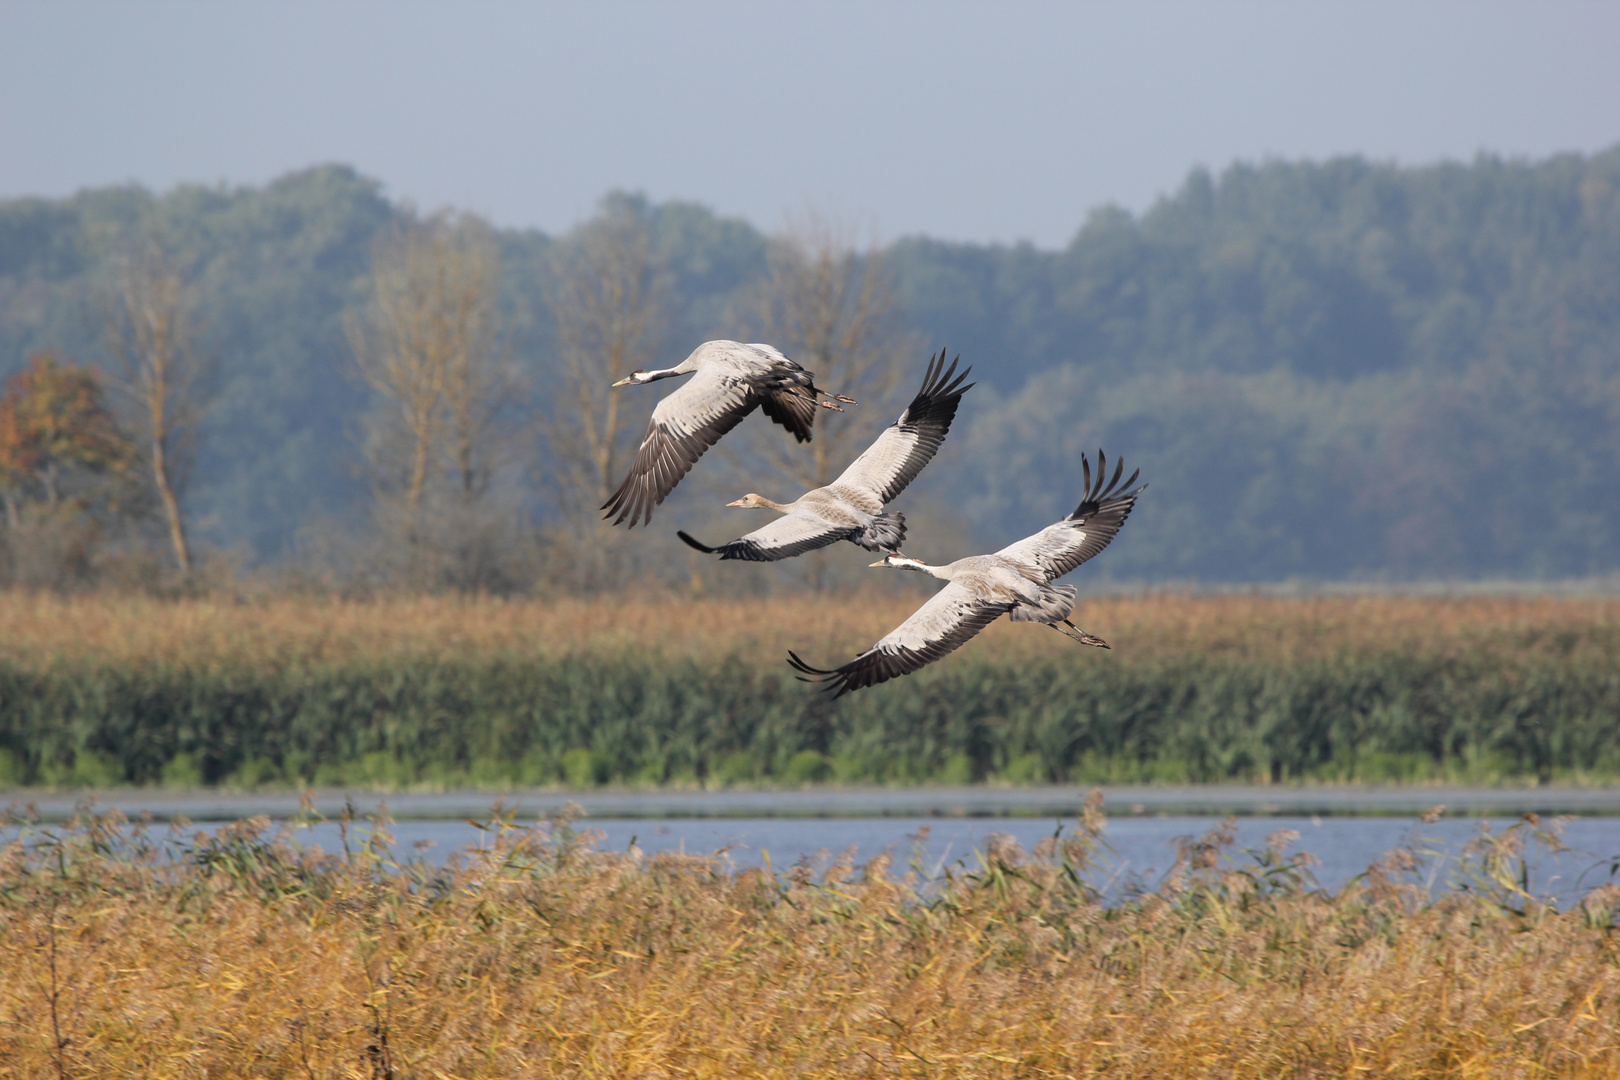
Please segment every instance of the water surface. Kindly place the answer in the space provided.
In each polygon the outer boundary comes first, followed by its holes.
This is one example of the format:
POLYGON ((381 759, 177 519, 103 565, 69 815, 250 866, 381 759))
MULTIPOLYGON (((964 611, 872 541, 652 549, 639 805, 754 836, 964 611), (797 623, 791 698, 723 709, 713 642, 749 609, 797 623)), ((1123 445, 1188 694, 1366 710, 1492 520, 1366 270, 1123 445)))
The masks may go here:
MULTIPOLYGON (((490 834, 471 823, 488 821, 497 802, 517 825, 530 825, 572 803, 582 812, 574 827, 596 831, 599 849, 715 854, 730 868, 770 865, 781 871, 803 860, 820 867, 847 851, 857 864, 888 852, 898 873, 910 866, 929 878, 954 868, 974 868, 991 834, 1005 834, 1029 850, 1060 826, 1072 830, 1088 789, 1072 787, 1018 788, 964 787, 695 792, 522 792, 499 796, 484 792, 424 793, 318 792, 312 802, 330 820, 296 831, 297 841, 335 853, 343 848, 337 818, 347 803, 360 818, 386 808, 397 853, 442 861, 458 850, 488 843, 490 834)), ((1314 878, 1325 888, 1336 888, 1366 870, 1381 855, 1405 843, 1436 852, 1422 873, 1434 887, 1455 883, 1461 848, 1485 826, 1500 833, 1525 813, 1576 815, 1563 832, 1572 853, 1530 853, 1535 889, 1568 900, 1580 889, 1608 881, 1606 861, 1620 856, 1620 789, 1544 788, 1211 787, 1115 787, 1102 789, 1108 822, 1093 883, 1116 894, 1129 883, 1152 887, 1175 862, 1178 838, 1199 837, 1230 815, 1237 815, 1235 849, 1263 847, 1270 834, 1287 828, 1300 834, 1288 849, 1315 855, 1314 878), (1448 809, 1434 825, 1420 825, 1418 814, 1439 804, 1448 809)), ((268 793, 114 791, 95 794, 96 807, 164 820, 184 815, 200 830, 261 813, 281 823, 299 812, 299 795, 268 793)), ((83 793, 35 797, 34 810, 46 820, 60 820, 87 802, 83 793)))
MULTIPOLYGON (((1008 836, 1029 851, 1061 825, 1070 832, 1075 822, 1022 818, 893 818, 581 819, 573 827, 594 832, 598 850, 623 851, 633 846, 645 853, 719 854, 722 865, 734 868, 768 865, 782 871, 802 860, 819 869, 847 852, 857 865, 885 852, 894 859, 893 874, 913 867, 922 877, 934 877, 948 869, 974 869, 992 833, 1008 836)), ((1406 843, 1432 853, 1421 876, 1431 887, 1454 883, 1457 856, 1486 824, 1496 833, 1515 824, 1516 818, 1444 818, 1431 825, 1390 817, 1273 817, 1238 818, 1232 859, 1246 861, 1241 849, 1260 849, 1278 829, 1299 832, 1287 852, 1308 852, 1321 862, 1310 869, 1321 886, 1335 889, 1364 871, 1383 854, 1406 843)), ((1176 815, 1109 818, 1092 881, 1112 893, 1132 882, 1152 887, 1175 862, 1178 838, 1197 838, 1219 825, 1221 817, 1176 815)), ((1572 820, 1563 829, 1563 841, 1575 850, 1555 855, 1532 848, 1529 859, 1536 890, 1568 897, 1586 871, 1585 888, 1608 881, 1606 869, 1593 867, 1620 854, 1620 818, 1591 817, 1572 820)), ((441 861, 454 851, 489 844, 491 834, 463 821, 402 820, 389 827, 398 852, 441 861)), ((339 825, 327 822, 296 832, 300 842, 340 852, 339 825)))

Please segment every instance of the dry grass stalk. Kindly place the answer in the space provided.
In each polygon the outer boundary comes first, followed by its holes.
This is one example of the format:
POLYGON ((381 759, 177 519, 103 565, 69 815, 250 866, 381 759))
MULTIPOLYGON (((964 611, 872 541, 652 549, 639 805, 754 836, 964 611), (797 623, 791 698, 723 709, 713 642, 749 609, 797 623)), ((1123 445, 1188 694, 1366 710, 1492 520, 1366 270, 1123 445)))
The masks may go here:
POLYGON ((1206 844, 1157 891, 1107 909, 1077 879, 1093 847, 1085 829, 1030 856, 1003 844, 975 871, 926 890, 879 858, 858 871, 841 859, 822 873, 721 873, 709 858, 594 854, 566 829, 502 832, 488 851, 444 872, 393 863, 386 847, 362 844, 349 859, 322 859, 266 839, 262 820, 170 848, 171 860, 147 856, 116 819, 102 819, 32 849, 14 843, 0 863, 0 904, 6 912, 0 1075, 378 1077, 1086 1076, 1339 1077, 1359 1074, 1418 1077, 1613 1076, 1620 1067, 1620 972, 1607 894, 1565 914, 1487 890, 1426 900, 1391 879, 1391 864, 1335 896, 1312 891, 1280 846, 1235 862, 1211 862, 1206 844))
MULTIPOLYGON (((210 598, 178 600, 17 592, 0 594, 0 638, 10 659, 31 667, 63 662, 206 664, 246 661, 274 665, 293 661, 491 653, 525 656, 631 649, 656 655, 710 659, 733 654, 762 664, 779 662, 788 648, 831 658, 864 648, 911 613, 917 597, 789 596, 736 600, 633 594, 586 600, 520 600, 443 596, 372 599, 275 597, 252 603, 210 598)), ((1150 659, 1195 654, 1289 664, 1306 660, 1385 653, 1455 654, 1474 650, 1615 658, 1620 651, 1620 599, 1335 597, 1288 599, 1249 596, 1156 593, 1085 600, 1076 621, 1111 641, 1119 657, 1150 659)), ((1071 653, 1063 638, 1001 621, 970 646, 977 654, 1009 662, 1071 653)))

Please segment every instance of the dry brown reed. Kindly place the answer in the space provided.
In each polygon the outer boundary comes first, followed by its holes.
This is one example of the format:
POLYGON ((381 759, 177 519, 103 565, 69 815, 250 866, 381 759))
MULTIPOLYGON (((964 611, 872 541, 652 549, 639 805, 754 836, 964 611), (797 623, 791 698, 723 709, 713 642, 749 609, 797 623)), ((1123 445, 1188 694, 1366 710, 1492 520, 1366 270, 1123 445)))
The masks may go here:
POLYGON ((1620 1073, 1620 958, 1607 891, 1562 914, 1504 886, 1519 839, 1498 836, 1475 891, 1429 899, 1401 881, 1402 852, 1336 896, 1315 892, 1280 844, 1235 862, 1216 862, 1223 837, 1187 848, 1185 861, 1154 891, 1109 908, 1082 884, 1093 837, 1085 828, 1028 856, 1008 844, 992 849, 978 870, 927 888, 880 857, 858 870, 842 859, 823 871, 723 873, 711 858, 593 854, 568 829, 500 832, 488 850, 444 872, 394 863, 386 847, 362 842, 348 858, 322 859, 263 836, 264 822, 247 822, 154 855, 110 818, 10 847, 0 862, 0 902, 8 924, 1 940, 0 1075, 22 1077, 976 1077, 1607 1077, 1620 1073))
MULTIPOLYGON (((0 593, 0 649, 25 667, 84 661, 118 664, 149 661, 196 665, 245 661, 272 666, 294 660, 382 659, 423 654, 553 656, 582 651, 635 651, 659 658, 684 657, 706 660, 729 655, 773 665, 791 648, 830 660, 863 649, 907 616, 925 593, 895 596, 789 595, 743 600, 632 594, 548 601, 446 596, 369 599, 274 597, 250 603, 214 598, 171 600, 121 596, 0 593)), ((1616 656, 1620 651, 1620 598, 1428 598, 1383 596, 1286 598, 1240 595, 1150 593, 1087 599, 1077 611, 1076 622, 1109 640, 1120 654, 1143 660, 1189 653, 1281 663, 1378 653, 1451 654, 1480 649, 1616 656)), ((1009 661, 1063 656, 1073 650, 1058 636, 1001 621, 970 646, 987 659, 1009 661)))

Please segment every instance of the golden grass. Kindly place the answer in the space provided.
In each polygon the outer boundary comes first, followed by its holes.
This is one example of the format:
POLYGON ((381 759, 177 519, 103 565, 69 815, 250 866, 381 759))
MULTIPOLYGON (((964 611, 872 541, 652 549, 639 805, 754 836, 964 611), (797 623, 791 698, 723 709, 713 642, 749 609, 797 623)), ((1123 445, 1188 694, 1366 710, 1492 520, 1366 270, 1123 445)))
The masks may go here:
POLYGON ((1335 897, 1299 887, 1300 867, 1273 849, 1245 862, 1211 864, 1216 845, 1197 846, 1158 891, 1110 910, 1074 881, 1092 846, 1085 830, 1030 857, 1002 847, 977 872, 925 891, 880 858, 858 871, 842 861, 821 874, 719 873, 710 859, 595 855, 560 834, 506 832, 490 851, 447 873, 393 866, 382 848, 327 862, 260 838, 261 821, 220 831, 166 861, 111 854, 106 820, 30 850, 15 844, 0 862, 0 902, 8 923, 1 942, 0 1075, 23 1077, 1082 1077, 1605 1077, 1620 1074, 1620 957, 1606 891, 1569 914, 1534 905, 1509 884, 1524 826, 1488 845, 1476 867, 1477 891, 1430 901, 1399 883, 1402 853, 1335 897))
MULTIPOLYGON (((792 595, 740 600, 628 595, 548 601, 453 597, 418 597, 359 600, 281 596, 248 603, 212 598, 179 600, 0 592, 0 650, 28 667, 82 661, 120 664, 156 661, 200 665, 242 660, 261 664, 436 654, 560 655, 578 651, 634 650, 660 656, 706 659, 733 654, 754 662, 778 663, 790 647, 824 661, 855 655, 910 614, 925 593, 871 597, 792 595)), ((1193 653, 1287 663, 1308 659, 1379 652, 1450 653, 1479 649, 1620 655, 1620 599, 1341 597, 1290 599, 1254 596, 1156 593, 1084 600, 1075 616, 1080 625, 1110 640, 1119 656, 1145 659, 1193 653)), ((1072 649, 1060 636, 1000 621, 969 647, 988 658, 1011 660, 1068 654, 1072 649)))

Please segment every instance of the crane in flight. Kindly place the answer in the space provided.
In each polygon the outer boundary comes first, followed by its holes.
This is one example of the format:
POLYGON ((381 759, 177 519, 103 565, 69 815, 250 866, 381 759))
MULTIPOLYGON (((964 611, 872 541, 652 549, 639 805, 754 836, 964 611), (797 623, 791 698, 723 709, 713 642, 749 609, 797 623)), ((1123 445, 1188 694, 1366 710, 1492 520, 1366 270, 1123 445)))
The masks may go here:
POLYGON ((1079 629, 1069 619, 1076 597, 1074 586, 1051 583, 1101 552, 1121 529, 1144 485, 1133 488, 1139 469, 1121 485, 1122 460, 1117 463, 1112 480, 1107 479, 1106 459, 1101 449, 1095 485, 1088 460, 1082 455, 1084 477, 1082 499, 1075 511, 1062 520, 992 554, 967 557, 936 567, 894 552, 872 566, 897 567, 943 579, 949 582, 904 622, 850 662, 831 670, 815 668, 790 651, 789 662, 805 681, 824 681, 838 696, 914 672, 960 647, 1004 613, 1014 622, 1041 622, 1083 644, 1108 648, 1106 641, 1079 629))
POLYGON ((601 508, 614 523, 644 524, 705 451, 758 407, 770 419, 791 431, 799 442, 810 441, 818 407, 842 411, 840 403, 856 404, 852 398, 826 393, 815 386, 812 374, 768 344, 715 340, 700 345, 683 362, 669 369, 635 371, 612 386, 638 385, 691 373, 694 377, 659 401, 652 413, 648 430, 626 478, 601 508))
POLYGON ((959 357, 946 369, 943 350, 929 361, 922 387, 902 413, 833 483, 809 491, 785 505, 751 492, 728 506, 769 508, 782 516, 763 527, 718 547, 708 546, 681 530, 677 534, 686 545, 708 554, 719 553, 721 560, 776 561, 846 540, 872 551, 898 552, 906 533, 903 514, 884 512, 883 507, 898 496, 934 456, 947 435, 962 396, 975 384, 962 385, 972 368, 956 374, 959 357))

